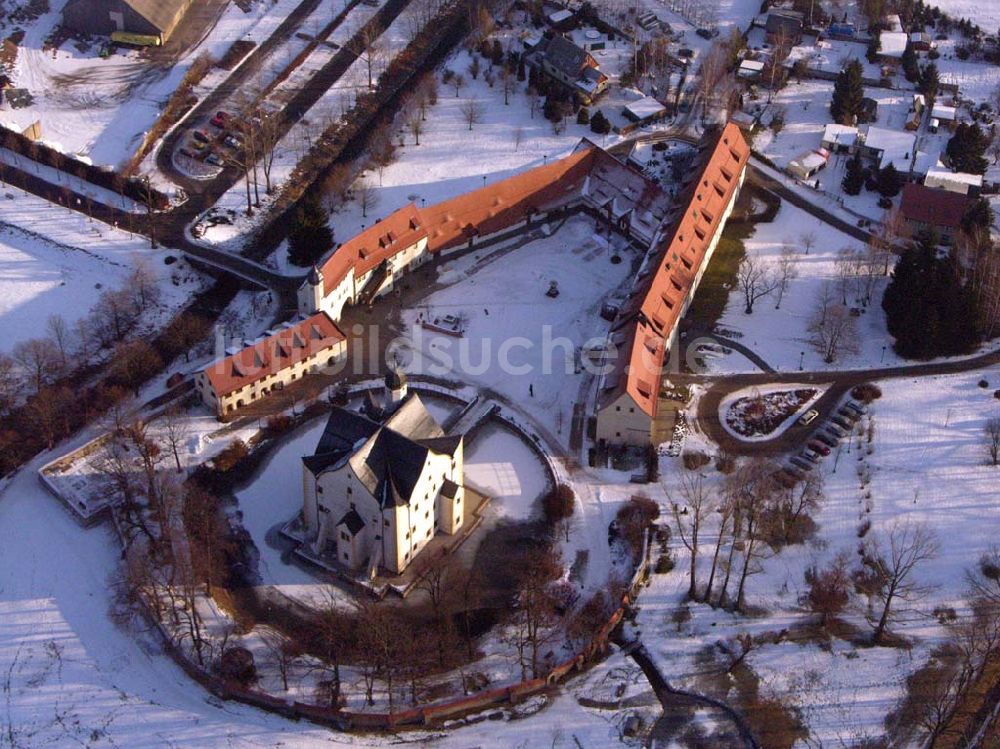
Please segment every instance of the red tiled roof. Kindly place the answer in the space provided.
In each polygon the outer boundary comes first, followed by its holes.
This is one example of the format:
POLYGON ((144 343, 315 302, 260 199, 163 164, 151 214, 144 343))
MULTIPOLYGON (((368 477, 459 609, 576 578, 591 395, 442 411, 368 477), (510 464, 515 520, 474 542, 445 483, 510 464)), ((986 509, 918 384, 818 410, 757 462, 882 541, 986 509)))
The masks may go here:
POLYGON ((212 363, 204 372, 217 396, 222 397, 298 363, 319 352, 347 339, 326 313, 320 312, 290 327, 283 329, 254 345, 245 348, 233 355, 212 363))
POLYGON ((613 386, 606 389, 604 404, 616 399, 625 391, 648 416, 655 417, 666 349, 665 340, 678 320, 687 298, 694 290, 695 277, 706 255, 711 238, 718 229, 724 212, 738 186, 739 176, 749 159, 749 149, 737 125, 728 124, 711 147, 710 154, 686 188, 679 202, 683 212, 663 237, 649 259, 644 275, 637 279, 632 296, 623 313, 629 321, 623 329, 627 340, 620 361, 627 360, 628 367, 619 366, 609 376, 613 386))
POLYGON ((968 196, 947 190, 930 188, 923 185, 908 183, 903 188, 901 203, 901 212, 905 219, 933 226, 955 229, 959 226, 969 203, 968 196))

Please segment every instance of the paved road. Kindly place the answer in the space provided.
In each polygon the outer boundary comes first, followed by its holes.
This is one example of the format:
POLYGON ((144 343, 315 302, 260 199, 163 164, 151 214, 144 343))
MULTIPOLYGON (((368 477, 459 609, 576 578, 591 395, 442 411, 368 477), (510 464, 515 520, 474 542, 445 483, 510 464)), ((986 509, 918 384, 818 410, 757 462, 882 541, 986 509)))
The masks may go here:
POLYGON ((675 375, 671 378, 681 382, 696 382, 710 385, 698 402, 697 417, 699 425, 708 437, 727 450, 735 454, 774 455, 788 452, 801 448, 807 436, 817 429, 819 420, 808 426, 796 424, 772 440, 751 443, 736 439, 723 428, 719 416, 719 407, 723 398, 734 391, 749 387, 780 383, 803 383, 830 386, 814 406, 823 415, 830 413, 833 408, 850 389, 861 383, 879 380, 954 374, 978 370, 1000 365, 1000 350, 962 359, 883 368, 833 371, 741 374, 720 376, 700 375, 675 375))

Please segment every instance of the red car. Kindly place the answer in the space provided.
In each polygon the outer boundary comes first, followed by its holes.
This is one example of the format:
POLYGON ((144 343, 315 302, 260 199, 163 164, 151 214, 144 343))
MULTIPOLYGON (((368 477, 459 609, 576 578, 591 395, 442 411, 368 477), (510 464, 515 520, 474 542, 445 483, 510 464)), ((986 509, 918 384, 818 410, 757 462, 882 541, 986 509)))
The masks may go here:
POLYGON ((829 447, 818 440, 812 440, 807 443, 808 447, 823 456, 828 456, 831 451, 829 447))
POLYGON ((224 111, 218 111, 209 123, 213 126, 224 130, 230 117, 228 113, 224 111))

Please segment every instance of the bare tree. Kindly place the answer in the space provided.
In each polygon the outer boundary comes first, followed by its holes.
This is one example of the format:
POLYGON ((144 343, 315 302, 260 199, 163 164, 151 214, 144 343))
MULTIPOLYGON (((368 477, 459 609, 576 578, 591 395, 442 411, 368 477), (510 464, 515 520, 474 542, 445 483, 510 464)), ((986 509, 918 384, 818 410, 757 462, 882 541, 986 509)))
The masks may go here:
POLYGON ((552 549, 532 549, 520 561, 518 572, 519 586, 517 606, 513 620, 515 630, 514 641, 519 653, 524 678, 537 678, 540 674, 540 650, 550 634, 549 629, 554 620, 554 604, 548 592, 549 583, 559 575, 561 568, 552 549))
POLYGON ((162 361, 154 348, 144 340, 137 340, 121 344, 115 348, 115 354, 112 375, 116 383, 131 390, 134 397, 138 397, 141 386, 151 377, 159 371, 162 365, 162 361))
POLYGON ((461 112, 463 117, 463 121, 467 124, 470 131, 473 129, 473 125, 481 122, 483 113, 482 107, 477 100, 471 98, 464 101, 461 107, 461 112))
POLYGON ((765 459, 755 458, 744 464, 726 479, 727 489, 736 502, 737 521, 734 525, 734 532, 742 542, 743 561, 739 575, 735 606, 736 610, 742 611, 745 606, 745 586, 749 576, 761 570, 759 560, 763 555, 763 537, 765 520, 779 492, 779 486, 775 478, 775 466, 765 459))
POLYGON ((16 365, 14 359, 4 353, 0 353, 0 415, 5 414, 12 408, 15 402, 19 388, 19 378, 16 365))
POLYGON ((287 692, 289 688, 289 678, 303 653, 301 646, 293 640, 275 629, 263 628, 261 632, 261 637, 278 672, 281 679, 283 689, 287 692))
MULTIPOLYGON (((677 483, 680 502, 672 501, 672 510, 679 537, 689 552, 689 580, 688 599, 698 600, 697 583, 697 562, 699 547, 699 536, 704 521, 715 509, 703 476, 687 472, 679 475, 677 483)), ((669 499, 670 492, 666 485, 663 485, 669 499)))
POLYGON ((47 327, 49 338, 52 342, 58 355, 59 363, 59 371, 66 372, 69 366, 69 359, 71 355, 72 342, 72 338, 69 327, 64 317, 58 314, 54 314, 49 316, 46 327, 47 327))
POLYGON ((366 66, 369 90, 374 89, 374 68, 382 58, 384 51, 381 40, 382 30, 378 23, 369 23, 358 38, 358 56, 364 60, 366 66))
POLYGON ((420 136, 424 128, 424 118, 418 113, 411 116, 407 123, 409 130, 414 139, 414 145, 419 146, 420 144, 420 136))
POLYGON ((161 291, 155 273, 144 259, 140 259, 135 262, 126 282, 126 290, 131 293, 133 306, 138 313, 143 312, 160 301, 161 291))
POLYGON ((772 293, 778 285, 778 278, 769 265, 763 259, 747 254, 740 263, 737 274, 737 281, 743 293, 745 302, 745 314, 752 314, 754 305, 759 299, 772 293))
MULTIPOLYGON (((707 582, 704 600, 712 606, 716 605, 712 596, 716 575, 719 568, 720 554, 727 539, 731 534, 735 504, 729 497, 725 497, 718 506, 719 524, 718 534, 716 538, 709 577, 707 582)), ((719 599, 721 603, 721 594, 719 599)))
POLYGON ((23 368, 34 388, 33 392, 38 393, 58 373, 58 357, 50 342, 44 339, 30 339, 15 344, 12 353, 14 361, 23 368))
POLYGON ((505 66, 501 73, 501 84, 504 97, 504 104, 509 106, 510 100, 510 95, 514 93, 516 89, 516 78, 505 66))
POLYGON ((378 190, 366 180, 361 180, 354 186, 354 192, 355 200, 363 213, 363 217, 367 217, 368 211, 372 210, 379 202, 378 190))
POLYGON ((869 538, 865 545, 861 562, 862 566, 854 576, 858 586, 880 605, 880 611, 870 619, 874 627, 873 642, 877 645, 882 643, 887 628, 899 613, 899 603, 912 603, 919 600, 932 590, 932 586, 921 584, 914 574, 919 567, 937 556, 938 544, 932 533, 925 525, 901 520, 892 524, 887 532, 869 538))
POLYGON ((1000 465, 1000 417, 992 417, 987 420, 984 430, 986 449, 991 465, 995 466, 1000 465))
POLYGON ((825 362, 832 363, 838 360, 841 355, 858 353, 859 343, 856 319, 848 308, 842 304, 832 303, 822 296, 809 324, 810 342, 814 349, 823 356, 825 362))
POLYGON ((798 255, 796 249, 790 242, 786 242, 783 246, 776 265, 777 271, 777 297, 775 309, 779 309, 784 295, 792 280, 798 276, 798 255))
POLYGON ((809 231, 800 235, 800 242, 804 250, 806 255, 810 254, 811 249, 816 246, 817 240, 817 236, 815 232, 809 231))
POLYGON ((190 424, 180 409, 176 407, 171 407, 165 412, 160 421, 162 426, 164 442, 173 456, 178 474, 182 470, 180 458, 180 450, 190 434, 190 424))
POLYGON ((523 141, 524 135, 524 129, 520 126, 516 126, 512 132, 512 138, 514 145, 515 152, 518 150, 523 141))
POLYGON ((458 98, 461 90, 465 86, 466 82, 464 78, 461 74, 456 73, 451 79, 450 83, 455 91, 455 97, 458 98))

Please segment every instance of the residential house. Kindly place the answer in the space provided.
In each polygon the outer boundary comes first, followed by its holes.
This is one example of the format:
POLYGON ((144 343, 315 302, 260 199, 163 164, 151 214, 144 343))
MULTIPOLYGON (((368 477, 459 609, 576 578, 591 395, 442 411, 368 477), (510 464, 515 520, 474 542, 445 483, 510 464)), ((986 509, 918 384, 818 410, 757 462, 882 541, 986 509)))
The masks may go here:
POLYGON ((737 76, 745 80, 755 81, 761 77, 765 68, 765 63, 760 60, 744 59, 741 62, 737 71, 737 76))
POLYGON ((982 191, 984 179, 982 175, 957 172, 953 172, 947 168, 935 166, 927 171, 923 181, 924 186, 945 190, 965 195, 978 196, 982 191))
POLYGON ((163 43, 169 38, 184 16, 193 0, 68 0, 63 9, 63 23, 67 28, 90 35, 109 36, 116 32, 153 37, 163 43))
POLYGON ((930 119, 928 128, 930 132, 935 133, 942 127, 950 131, 955 129, 958 121, 958 111, 956 107, 935 103, 931 111, 930 119))
POLYGON ((878 169, 883 169, 891 163, 902 175, 909 175, 912 170, 912 165, 915 152, 916 136, 911 132, 893 130, 867 125, 860 129, 860 141, 859 148, 863 157, 870 158, 878 169))
POLYGON ((826 149, 822 148, 806 152, 797 156, 790 161, 787 168, 792 175, 802 180, 807 180, 811 178, 826 167, 829 160, 830 154, 826 149))
POLYGON ((941 244, 950 245, 954 240, 971 200, 967 195, 947 190, 937 189, 914 183, 908 183, 903 188, 900 210, 909 233, 914 235, 923 230, 931 230, 936 233, 941 244))
POLYGON ((768 44, 775 45, 783 44, 787 48, 797 45, 801 42, 804 25, 804 17, 802 13, 788 9, 773 9, 768 13, 765 25, 765 33, 768 44))
POLYGON ((908 42, 908 37, 906 33, 901 31, 881 31, 879 37, 879 47, 877 56, 880 61, 891 65, 897 65, 900 63, 908 42))
POLYGON ((859 139, 859 132, 857 127, 833 123, 825 126, 821 141, 821 147, 832 153, 854 153, 859 139))
POLYGON ((632 122, 637 127, 655 122, 664 118, 667 113, 667 107, 653 97, 645 96, 629 103, 627 103, 622 110, 622 115, 632 122))
POLYGON ((223 418, 307 375, 338 364, 346 355, 347 349, 346 337, 326 313, 320 311, 301 321, 287 324, 257 341, 212 363, 195 377, 196 390, 202 400, 219 418, 223 418))
POLYGON ((909 39, 912 47, 915 51, 929 51, 935 46, 932 36, 928 33, 921 31, 911 32, 909 39))
POLYGON ((462 435, 446 435, 416 394, 408 394, 405 375, 391 370, 386 379, 386 397, 390 410, 384 421, 377 421, 347 409, 335 407, 313 454, 303 458, 303 519, 307 541, 313 554, 370 578, 380 571, 394 575, 402 573, 437 534, 454 535, 464 526, 464 441, 462 435))
POLYGON ((605 90, 608 84, 608 77, 600 71, 598 63, 592 55, 564 36, 555 35, 550 38, 545 37, 527 57, 529 63, 553 79, 565 85, 585 103, 588 103, 605 90))

